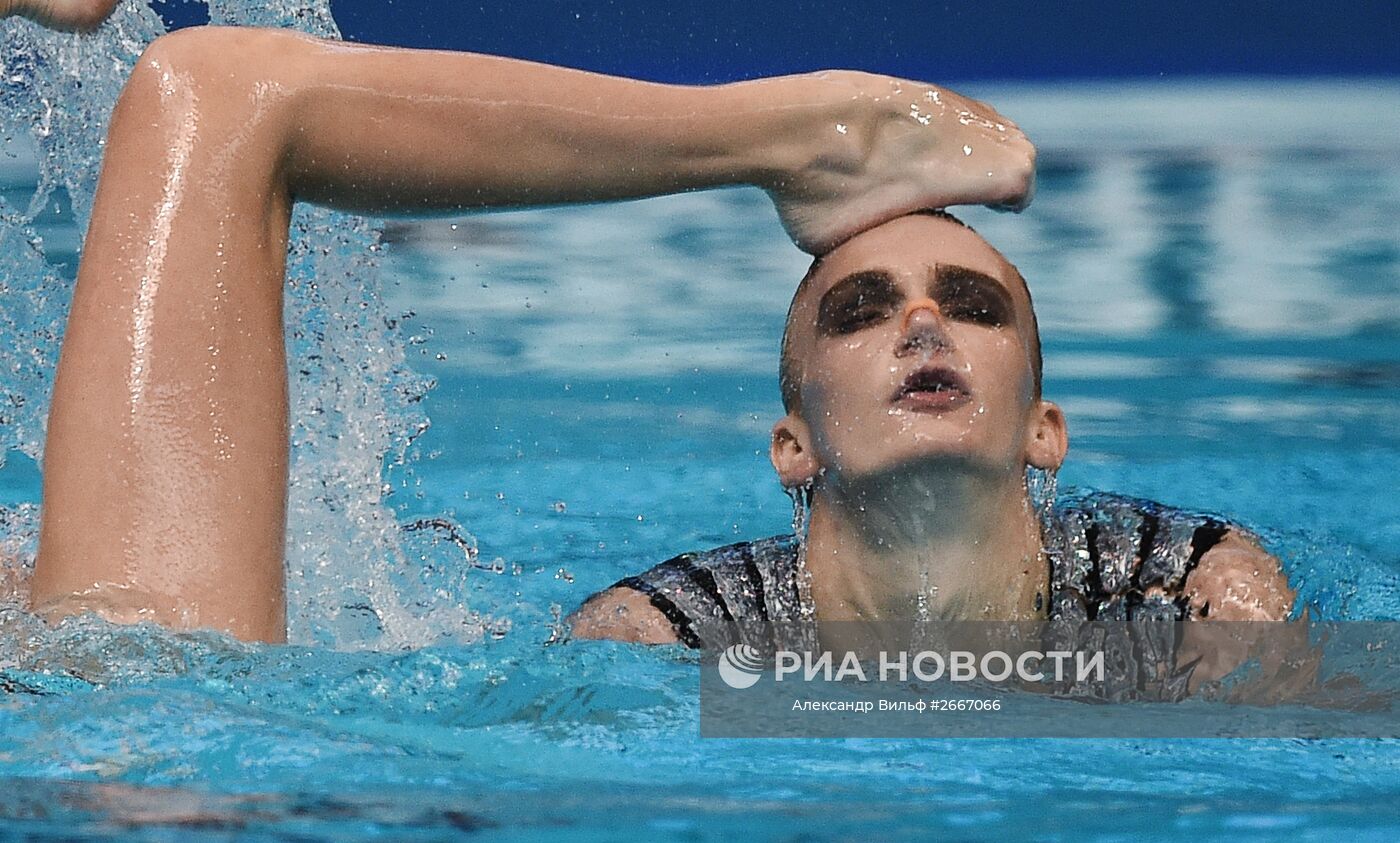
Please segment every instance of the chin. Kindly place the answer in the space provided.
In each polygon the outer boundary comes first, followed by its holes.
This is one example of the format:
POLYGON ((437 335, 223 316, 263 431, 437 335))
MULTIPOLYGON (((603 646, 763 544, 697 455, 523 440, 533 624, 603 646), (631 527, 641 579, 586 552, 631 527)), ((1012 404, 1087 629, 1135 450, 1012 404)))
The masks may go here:
POLYGON ((987 449, 964 439, 948 438, 944 439, 926 439, 907 443, 877 455, 869 455, 870 459, 856 463, 835 466, 835 474, 849 480, 872 480, 883 477, 893 480, 900 477, 910 480, 922 474, 931 477, 946 476, 949 472, 964 473, 971 471, 981 473, 1003 466, 1006 462, 1004 454, 990 454, 987 449))
MULTIPOLYGON (((988 441, 989 427, 987 418, 978 415, 974 407, 966 407, 942 413, 901 411, 890 414, 883 430, 878 433, 879 439, 885 446, 881 450, 891 454, 906 454, 913 455, 987 450, 992 443, 988 441)), ((877 432, 868 428, 869 433, 877 432)))

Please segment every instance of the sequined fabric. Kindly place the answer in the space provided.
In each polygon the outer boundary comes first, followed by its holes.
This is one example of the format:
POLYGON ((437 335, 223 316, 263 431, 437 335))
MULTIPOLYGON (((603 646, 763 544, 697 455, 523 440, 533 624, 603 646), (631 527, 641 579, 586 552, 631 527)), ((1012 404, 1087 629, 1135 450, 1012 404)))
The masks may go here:
MULTIPOLYGON (((1186 577, 1203 555, 1229 531, 1249 532, 1213 515, 1170 507, 1152 501, 1107 493, 1084 493, 1066 497, 1054 506, 1042 527, 1045 552, 1050 568, 1049 618, 1068 621, 1184 620, 1192 614, 1182 589, 1186 577)), ((794 536, 788 535, 729 545, 702 552, 682 554, 614 585, 643 593, 669 619, 680 641, 690 647, 727 646, 737 640, 757 646, 773 646, 775 633, 808 625, 798 597, 799 546, 794 536)))

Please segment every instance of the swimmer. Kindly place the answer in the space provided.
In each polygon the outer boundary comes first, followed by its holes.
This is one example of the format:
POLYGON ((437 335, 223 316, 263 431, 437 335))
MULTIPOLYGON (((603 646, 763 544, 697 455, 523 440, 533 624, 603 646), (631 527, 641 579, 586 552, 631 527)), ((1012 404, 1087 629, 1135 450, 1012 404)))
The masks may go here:
POLYGON ((1042 515, 1031 499, 1027 470, 1058 471, 1069 447, 1064 413, 1041 395, 1041 344, 1029 290, 1019 271, 978 234, 945 213, 910 214, 870 229, 819 255, 798 288, 790 308, 782 349, 780 384, 786 414, 772 429, 770 457, 781 483, 811 505, 803 574, 794 537, 784 536, 677 557, 592 596, 570 618, 575 636, 700 646, 725 645, 750 622, 959 620, 1140 619, 1285 620, 1296 598, 1277 562, 1248 531, 1220 519, 1115 495, 1080 496, 1042 515))
MULTIPOLYGON (((976 203, 1019 210, 1032 198, 1034 148, 1014 124, 987 106, 938 87, 860 72, 836 71, 701 87, 656 84, 483 55, 359 46, 270 30, 212 27, 183 30, 156 40, 141 57, 114 110, 53 393, 44 463, 42 525, 30 596, 34 610, 52 618, 93 610, 114 621, 152 621, 176 628, 214 628, 248 640, 285 641, 284 541, 289 440, 282 300, 291 209, 298 200, 378 215, 616 200, 738 184, 765 189, 797 246, 820 255, 863 231, 922 208, 976 203)), ((794 461, 812 444, 793 438, 794 461)))

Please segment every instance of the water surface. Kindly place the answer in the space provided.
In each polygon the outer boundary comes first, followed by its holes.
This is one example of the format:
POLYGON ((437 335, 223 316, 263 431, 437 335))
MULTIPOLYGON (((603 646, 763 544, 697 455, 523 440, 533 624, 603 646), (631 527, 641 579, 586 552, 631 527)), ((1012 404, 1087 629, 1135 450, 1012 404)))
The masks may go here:
MULTIPOLYGON (((294 260, 292 366, 338 342, 339 362, 293 380, 302 408, 342 386, 370 381, 327 427, 300 426, 298 484, 332 477, 330 501, 293 491, 294 645, 248 647, 217 636, 116 629, 85 619, 48 632, 13 607, 0 609, 0 669, 14 691, 0 694, 0 834, 81 832, 137 839, 448 837, 611 839, 624 827, 654 839, 1012 837, 1107 840, 1169 834, 1206 839, 1393 839, 1400 824, 1400 750, 1389 741, 723 741, 698 738, 697 665, 687 652, 561 639, 560 617, 593 591, 675 553, 785 530, 791 513, 766 461, 768 428, 780 412, 774 370, 786 300, 807 261, 787 243, 761 193, 738 189, 635 203, 387 224, 380 240, 328 217, 302 217, 298 242, 327 243, 334 263, 294 260), (330 449, 333 434, 381 420, 350 452, 330 449), (393 522, 456 524, 456 545, 444 525, 402 534, 393 522)), ((1016 117, 1042 146, 1039 198, 1025 215, 965 214, 1030 280, 1045 338, 1045 393, 1067 409, 1073 446, 1061 480, 1230 513, 1266 534, 1309 604, 1326 617, 1400 617, 1400 401, 1400 89, 1392 83, 1257 83, 971 89, 1016 117)), ((42 359, 75 262, 83 205, 57 189, 32 216, 43 265, 6 255, 4 315, 14 349, 42 359), (58 304, 34 297, 41 270, 53 276, 58 304)), ((37 409, 10 411, 0 493, 9 505, 38 501, 37 409)), ((23 157, 0 162, 0 193, 11 212, 28 208, 36 176, 23 157)), ((46 401, 41 366, 10 368, 6 393, 46 401)), ((23 522, 6 539, 23 547, 23 522)))

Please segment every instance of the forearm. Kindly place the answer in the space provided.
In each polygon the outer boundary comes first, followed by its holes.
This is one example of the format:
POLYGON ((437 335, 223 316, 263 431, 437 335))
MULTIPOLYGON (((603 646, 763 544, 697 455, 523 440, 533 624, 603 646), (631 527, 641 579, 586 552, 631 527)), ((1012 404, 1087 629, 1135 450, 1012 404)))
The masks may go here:
POLYGON ((801 126, 815 126, 830 107, 792 78, 708 87, 663 85, 502 58, 462 53, 394 50, 306 41, 307 57, 295 69, 288 179, 297 198, 378 213, 621 199, 741 183, 768 186, 802 164, 801 126))

